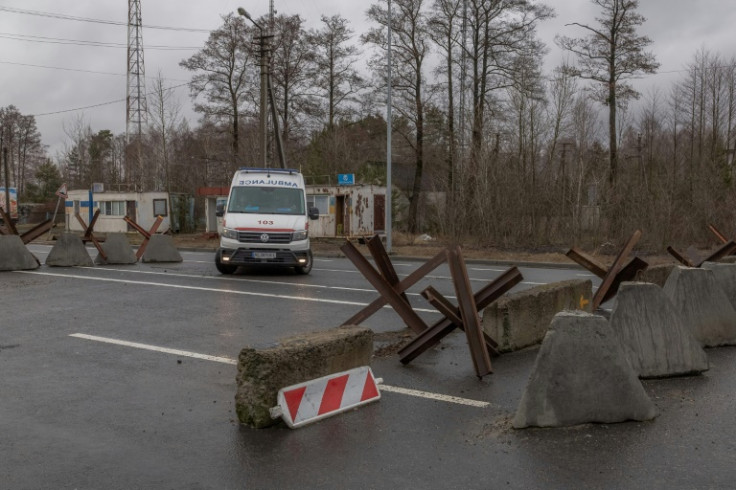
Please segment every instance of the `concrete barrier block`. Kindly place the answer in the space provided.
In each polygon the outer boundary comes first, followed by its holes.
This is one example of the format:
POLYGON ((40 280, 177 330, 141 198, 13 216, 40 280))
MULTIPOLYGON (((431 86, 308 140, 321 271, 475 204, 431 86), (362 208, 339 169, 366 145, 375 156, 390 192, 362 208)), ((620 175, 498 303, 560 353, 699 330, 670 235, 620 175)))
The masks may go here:
POLYGON ((717 284, 712 270, 704 268, 687 268, 678 266, 673 270, 664 286, 663 290, 672 302, 686 325, 701 344, 708 347, 723 345, 736 345, 736 311, 724 292, 717 284))
POLYGON ((569 280, 534 287, 517 293, 508 294, 484 309, 482 323, 483 330, 498 343, 500 352, 509 352, 540 343, 544 337, 548 327, 556 313, 563 311, 579 309, 591 312, 592 284, 591 280, 569 280))
POLYGON ((170 235, 154 234, 150 238, 141 259, 145 263, 151 263, 182 262, 182 258, 175 245, 173 239, 170 235))
POLYGON ((680 318, 679 314, 660 286, 651 283, 637 282, 624 282, 618 291, 616 303, 611 314, 610 325, 619 338, 632 367, 639 377, 661 377, 682 375, 705 371, 709 368, 708 358, 703 348, 680 318))
POLYGON ((520 428, 533 426, 546 427, 570 426, 586 423, 611 423, 629 420, 650 420, 657 415, 656 410, 627 359, 620 342, 605 318, 585 312, 562 312, 554 316, 534 364, 531 375, 513 421, 513 427, 520 428))
POLYGON ((736 255, 731 255, 722 258, 717 262, 721 263, 736 264, 736 255))
POLYGON ((0 235, 0 271, 30 270, 40 268, 40 263, 36 257, 27 249, 19 235, 0 235))
POLYGON ((369 365, 373 354, 373 332, 368 328, 357 326, 345 326, 329 330, 296 336, 283 340, 279 345, 263 349, 247 347, 240 352, 238 362, 236 409, 240 422, 255 428, 263 428, 279 422, 270 418, 269 409, 277 405, 277 392, 282 388, 357 367, 369 365))
POLYGON ((637 281, 655 284, 663 288, 666 281, 672 271, 677 265, 673 263, 671 264, 663 264, 651 266, 644 270, 637 273, 636 278, 637 281))
POLYGON ((95 264, 135 264, 138 260, 127 238, 126 234, 122 233, 109 233, 101 247, 107 256, 107 259, 103 259, 101 255, 98 254, 95 260, 95 264))
POLYGON ((717 263, 707 262, 702 265, 702 267, 713 271, 713 274, 716 282, 726 295, 727 296, 735 310, 736 308, 736 263, 717 263))
POLYGON ((95 265, 85 246, 81 238, 77 235, 67 232, 63 232, 57 239, 45 261, 46 265, 58 267, 72 267, 76 266, 91 267, 95 265))

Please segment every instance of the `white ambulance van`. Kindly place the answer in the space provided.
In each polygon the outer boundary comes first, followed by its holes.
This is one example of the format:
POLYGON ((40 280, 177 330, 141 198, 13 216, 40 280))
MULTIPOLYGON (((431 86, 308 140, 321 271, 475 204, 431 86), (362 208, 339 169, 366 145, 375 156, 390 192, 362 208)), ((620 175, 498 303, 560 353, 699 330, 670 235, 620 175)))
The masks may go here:
POLYGON ((220 244, 215 260, 217 269, 224 274, 233 274, 239 266, 260 266, 293 267, 298 273, 307 274, 311 271, 313 261, 308 232, 310 219, 317 219, 319 215, 317 208, 307 209, 305 185, 303 175, 294 169, 241 168, 235 173, 225 208, 217 213, 224 215, 220 244))

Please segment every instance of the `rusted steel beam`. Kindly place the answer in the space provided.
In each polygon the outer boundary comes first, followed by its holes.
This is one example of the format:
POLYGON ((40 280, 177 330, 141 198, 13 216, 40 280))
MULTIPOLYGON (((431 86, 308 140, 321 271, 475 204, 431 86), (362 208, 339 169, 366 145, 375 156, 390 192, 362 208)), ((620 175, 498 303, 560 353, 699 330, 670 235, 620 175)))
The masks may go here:
POLYGON ((387 301, 410 329, 416 333, 420 333, 428 327, 419 316, 414 311, 410 305, 406 303, 394 289, 367 260, 355 247, 351 242, 347 241, 340 249, 373 286, 387 301))
POLYGON ((688 267, 694 267, 694 264, 687 258, 671 246, 667 246, 667 250, 674 258, 684 265, 688 267))
POLYGON ((454 305, 433 287, 431 285, 421 292, 421 295, 443 315, 457 327, 463 328, 462 317, 461 319, 459 308, 454 305))
POLYGON ((705 262, 713 262, 719 260, 724 257, 732 254, 736 249, 736 242, 732 241, 728 241, 712 253, 703 259, 698 266, 700 266, 705 262))
POLYGON ((155 234, 163 220, 162 216, 158 215, 156 219, 150 230, 147 231, 138 225, 138 224, 126 215, 123 220, 137 231, 144 237, 142 242, 139 246, 136 252, 136 258, 140 259, 144 253, 151 236, 155 234))
MULTIPOLYGON (((407 290, 426 276, 430 272, 446 261, 446 252, 443 250, 406 277, 399 284, 396 289, 397 292, 403 292, 407 290)), ((343 323, 343 325, 359 325, 383 307, 388 302, 385 297, 381 296, 343 323)))
POLYGON ((604 303, 615 296, 619 287, 622 282, 635 280, 638 273, 647 269, 648 267, 648 263, 639 257, 634 257, 626 264, 616 276, 609 289, 604 296, 601 303, 604 303))
POLYGON ((91 241, 93 243, 101 257, 105 260, 107 260, 107 256, 102 247, 99 240, 94 236, 94 226, 100 213, 99 207, 95 213, 94 212, 93 219, 88 226, 78 212, 75 216, 80 224, 85 231, 82 241, 85 242, 91 241))
POLYGON ((27 244, 45 233, 51 229, 54 225, 50 219, 48 219, 36 225, 21 235, 21 238, 24 244, 27 244))
POLYGON ((101 210, 98 208, 95 212, 93 216, 92 220, 89 225, 86 223, 79 213, 76 213, 75 216, 81 225, 84 230, 83 241, 91 241, 90 237, 94 232, 94 227, 98 218, 100 214, 101 210))
MULTIPOLYGON (((407 364, 424 352, 438 344, 441 339, 454 330, 455 326, 449 319, 443 318, 413 339, 405 346, 398 351, 402 363, 407 364)), ((512 267, 474 294, 477 311, 484 309, 522 281, 523 277, 517 267, 512 267)), ((497 344, 492 340, 495 349, 497 344)))
MULTIPOLYGON (((379 235, 377 234, 367 240, 367 247, 372 256, 377 267, 386 281, 395 289, 399 286, 399 278, 384 247, 379 235)), ((409 301, 404 291, 397 291, 406 303, 409 304, 409 301)))
POLYGON ((714 225, 710 224, 709 228, 712 233, 716 235, 716 236, 721 242, 725 244, 729 241, 714 225))
POLYGON ((690 246, 685 252, 685 254, 691 263, 696 267, 701 267, 703 260, 698 252, 694 246, 690 246))
POLYGON ((0 217, 2 217, 5 226, 10 233, 9 234, 19 235, 19 234, 10 216, 5 212, 4 208, 0 208, 0 217))
MULTIPOLYGON (((420 293, 432 305, 458 328, 464 331, 464 324, 463 324, 459 308, 453 304, 433 287, 430 286, 420 293)), ((485 343, 490 355, 496 356, 500 354, 497 349, 498 345, 484 330, 482 332, 485 343)))
POLYGON ((467 271, 460 247, 457 246, 448 251, 448 263, 455 288, 460 312, 465 332, 476 373, 479 378, 492 372, 491 360, 483 338, 480 320, 467 271))
POLYGON ((598 262, 575 247, 572 247, 566 254, 566 256, 579 264, 601 279, 604 278, 607 272, 607 268, 602 264, 598 262))
POLYGON ((145 238, 150 238, 150 235, 148 231, 143 228, 139 225, 133 220, 126 215, 123 219, 125 222, 141 234, 145 238))
POLYGON ((636 230, 626 243, 615 259, 601 283, 592 299, 592 310, 595 311, 602 303, 608 292, 620 271, 627 256, 629 255, 640 238, 642 234, 640 230, 636 230))

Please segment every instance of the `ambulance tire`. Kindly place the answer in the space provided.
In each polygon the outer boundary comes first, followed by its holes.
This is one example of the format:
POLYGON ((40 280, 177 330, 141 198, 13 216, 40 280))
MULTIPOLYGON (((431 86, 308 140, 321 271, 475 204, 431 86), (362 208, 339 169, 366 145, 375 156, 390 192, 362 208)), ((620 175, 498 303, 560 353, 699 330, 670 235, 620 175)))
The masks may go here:
POLYGON ((217 270, 222 274, 228 275, 233 274, 236 270, 238 266, 234 265, 227 264, 223 264, 220 259, 220 251, 216 254, 215 263, 217 270))
POLYGON ((312 268, 313 261, 313 257, 310 249, 307 254, 307 263, 303 266, 299 266, 295 267, 296 272, 299 274, 305 275, 309 274, 312 268))

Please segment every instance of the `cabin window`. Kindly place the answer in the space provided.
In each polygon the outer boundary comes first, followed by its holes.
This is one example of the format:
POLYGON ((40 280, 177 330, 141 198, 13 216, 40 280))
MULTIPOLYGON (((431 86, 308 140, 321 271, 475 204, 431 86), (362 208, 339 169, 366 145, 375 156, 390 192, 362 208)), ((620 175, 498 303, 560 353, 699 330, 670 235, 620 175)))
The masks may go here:
POLYGON ((154 217, 160 216, 164 217, 167 216, 167 199, 153 199, 153 213, 154 217))
POLYGON ((320 215, 329 215, 329 195, 307 195, 308 208, 315 207, 319 210, 320 215))
POLYGON ((125 216, 126 206, 125 201, 100 201, 99 206, 102 215, 111 216, 125 216))

